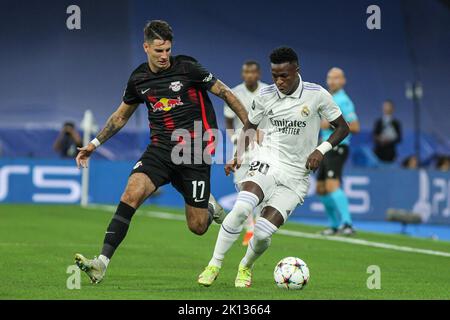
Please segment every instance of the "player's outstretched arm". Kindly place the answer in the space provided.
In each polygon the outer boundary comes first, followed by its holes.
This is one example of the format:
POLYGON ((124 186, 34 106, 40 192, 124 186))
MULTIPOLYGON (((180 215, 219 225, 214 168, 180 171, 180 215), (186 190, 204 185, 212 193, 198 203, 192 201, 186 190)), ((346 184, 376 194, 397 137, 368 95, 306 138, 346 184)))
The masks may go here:
POLYGON ((102 144, 105 142, 123 128, 129 119, 136 110, 139 104, 129 105, 123 102, 118 108, 109 118, 106 123, 104 127, 98 134, 96 137, 102 144))
POLYGON ((239 99, 235 95, 229 87, 221 81, 217 80, 214 84, 209 90, 210 92, 224 100, 236 114, 245 125, 247 118, 247 112, 245 108, 239 99))
POLYGON ((324 142, 320 145, 311 153, 306 162, 306 168, 310 170, 315 171, 319 166, 323 158, 324 154, 340 143, 349 134, 350 130, 348 125, 342 115, 340 116, 329 124, 334 127, 334 131, 327 141, 324 142))
POLYGON ((91 141, 88 145, 81 148, 78 148, 79 152, 76 158, 77 167, 80 168, 81 167, 86 168, 88 160, 93 151, 101 144, 106 142, 110 138, 123 128, 131 116, 135 111, 139 104, 129 105, 123 102, 122 102, 116 111, 110 116, 105 125, 103 129, 101 130, 93 141, 96 140, 97 145, 92 142, 91 141))

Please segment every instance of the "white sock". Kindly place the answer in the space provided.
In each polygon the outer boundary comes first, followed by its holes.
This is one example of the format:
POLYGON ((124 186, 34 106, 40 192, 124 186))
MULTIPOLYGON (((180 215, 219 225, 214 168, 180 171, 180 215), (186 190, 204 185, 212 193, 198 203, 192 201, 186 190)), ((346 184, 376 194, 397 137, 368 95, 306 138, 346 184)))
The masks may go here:
POLYGON ((254 235, 250 241, 245 255, 240 264, 244 265, 246 267, 252 267, 254 263, 267 249, 270 245, 272 236, 278 229, 277 227, 265 218, 259 217, 256 222, 255 227, 254 235))
POLYGON ((249 215, 246 221, 246 225, 245 227, 247 232, 253 232, 254 230, 254 216, 252 211, 252 214, 249 215))
POLYGON ((110 261, 111 260, 107 257, 103 255, 100 255, 98 258, 99 260, 103 262, 106 268, 107 268, 110 261))
POLYGON ((242 227, 238 229, 230 229, 223 226, 224 221, 221 226, 216 243, 214 251, 213 256, 208 265, 216 266, 221 268, 225 253, 230 249, 233 244, 238 238, 242 229, 242 227))
POLYGON ((258 197, 254 194, 246 191, 241 191, 238 195, 236 202, 233 207, 232 211, 228 213, 223 222, 220 229, 216 243, 212 259, 210 260, 209 265, 221 267, 225 254, 231 247, 238 238, 243 228, 243 225, 248 216, 252 213, 253 209, 255 208, 259 201, 258 197))

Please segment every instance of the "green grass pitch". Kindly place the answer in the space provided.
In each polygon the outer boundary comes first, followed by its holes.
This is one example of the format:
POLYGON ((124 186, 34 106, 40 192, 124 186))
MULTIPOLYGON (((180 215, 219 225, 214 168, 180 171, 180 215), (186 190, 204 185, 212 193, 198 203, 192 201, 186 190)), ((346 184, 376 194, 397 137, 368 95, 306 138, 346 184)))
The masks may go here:
MULTIPOLYGON (((253 287, 249 289, 234 289, 234 280, 239 262, 245 252, 239 241, 228 254, 216 283, 208 289, 198 286, 195 279, 210 259, 218 231, 217 225, 213 225, 204 236, 197 236, 188 231, 185 221, 150 217, 144 213, 154 211, 163 211, 183 215, 181 210, 146 206, 139 210, 132 222, 128 235, 114 256, 104 281, 97 285, 91 285, 86 275, 82 274, 81 289, 68 290, 66 286, 68 266, 73 265, 73 255, 78 252, 90 257, 98 254, 102 244, 104 232, 113 213, 100 209, 83 209, 77 206, 39 205, 0 205, 0 299, 450 299, 450 257, 430 255, 412 252, 403 252, 348 243, 275 234, 273 238, 272 245, 254 267, 253 287), (311 273, 310 283, 302 291, 281 290, 275 286, 272 275, 275 264, 285 256, 298 256, 307 262, 311 273), (366 284, 368 276, 367 267, 375 264, 381 268, 381 289, 368 289, 366 284)), ((401 236, 359 232, 356 238, 372 241, 450 253, 450 243, 401 236)), ((282 229, 314 233, 318 231, 317 227, 288 223, 282 229)))

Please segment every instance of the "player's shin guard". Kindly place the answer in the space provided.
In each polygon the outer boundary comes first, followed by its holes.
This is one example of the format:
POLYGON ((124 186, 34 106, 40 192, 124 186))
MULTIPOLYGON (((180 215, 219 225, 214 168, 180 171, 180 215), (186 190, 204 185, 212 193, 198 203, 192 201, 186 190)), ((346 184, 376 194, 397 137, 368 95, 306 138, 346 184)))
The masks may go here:
POLYGON ((256 222, 254 229, 254 234, 252 238, 249 243, 246 254, 242 260, 241 265, 248 267, 252 267, 254 263, 266 250, 270 245, 272 236, 278 229, 276 226, 266 219, 262 217, 259 217, 256 222))
POLYGON ((123 202, 120 202, 114 215, 108 227, 105 235, 103 248, 101 254, 109 259, 112 257, 115 251, 125 237, 127 233, 131 219, 134 214, 136 209, 123 202))
POLYGON ((330 194, 328 194, 320 196, 320 199, 323 204, 325 208, 326 213, 329 220, 330 226, 331 228, 336 229, 339 227, 339 223, 338 219, 336 215, 335 204, 330 194))
POLYGON ((338 188, 338 189, 331 193, 329 195, 334 202, 334 205, 341 218, 341 224, 346 225, 352 225, 352 221, 351 216, 349 209, 349 204, 348 199, 344 192, 341 188, 338 188))
POLYGON ((209 264, 214 266, 221 267, 224 256, 238 238, 243 228, 244 223, 249 215, 252 214, 253 209, 255 208, 259 201, 258 197, 254 194, 246 191, 241 191, 239 194, 231 212, 229 212, 222 223, 216 243, 213 256, 209 264))

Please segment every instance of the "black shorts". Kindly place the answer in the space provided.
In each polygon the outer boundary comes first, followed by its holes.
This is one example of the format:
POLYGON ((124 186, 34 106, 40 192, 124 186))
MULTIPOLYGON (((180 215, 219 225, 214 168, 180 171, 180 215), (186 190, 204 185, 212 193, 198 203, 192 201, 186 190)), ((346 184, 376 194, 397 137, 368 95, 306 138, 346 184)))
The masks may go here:
POLYGON ((171 161, 170 152, 160 148, 149 146, 135 165, 130 175, 139 172, 146 174, 157 188, 166 184, 171 183, 177 191, 181 193, 186 203, 194 207, 203 208, 207 208, 210 194, 210 177, 211 167, 207 164, 175 164, 171 161))
POLYGON ((347 145, 338 145, 328 152, 325 155, 318 170, 317 179, 319 181, 323 181, 327 179, 337 179, 341 180, 343 171, 343 167, 348 156, 349 149, 347 145))

